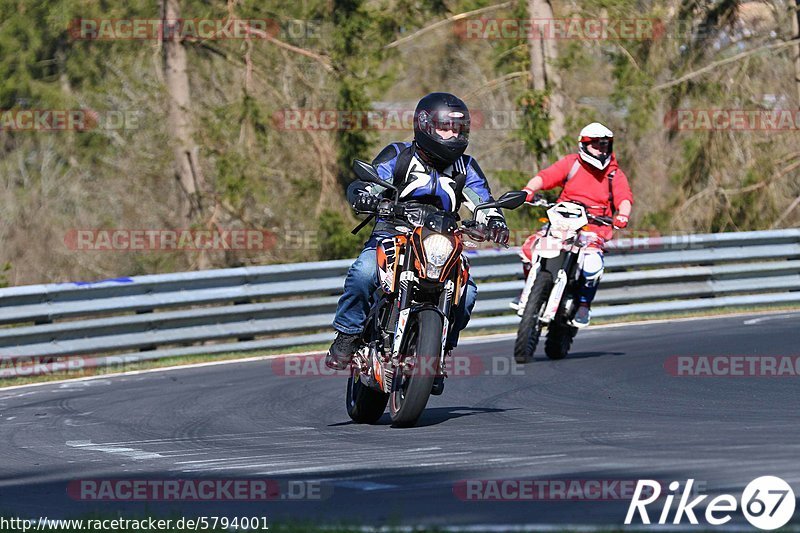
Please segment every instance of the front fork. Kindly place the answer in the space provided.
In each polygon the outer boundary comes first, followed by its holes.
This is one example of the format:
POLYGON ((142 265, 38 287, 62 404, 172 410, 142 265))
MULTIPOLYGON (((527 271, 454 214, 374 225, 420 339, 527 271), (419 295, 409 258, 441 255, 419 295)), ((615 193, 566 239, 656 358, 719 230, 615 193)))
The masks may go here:
POLYGON ((546 305, 545 310, 540 319, 541 322, 548 325, 555 317, 557 313, 565 290, 568 282, 566 271, 562 268, 558 273, 546 305))
POLYGON ((561 267, 557 274, 549 297, 543 315, 540 319, 543 323, 549 324, 556 316, 559 310, 563 296, 569 282, 568 273, 572 271, 574 264, 578 257, 578 254, 574 248, 567 252, 561 267))
MULTIPOLYGON (((411 300, 411 285, 419 281, 413 271, 407 268, 411 265, 405 265, 400 277, 399 292, 396 304, 399 310, 398 317, 393 337, 391 362, 393 366, 398 367, 402 365, 400 358, 400 351, 405 339, 411 314, 414 309, 411 300)), ((437 372, 441 370, 446 376, 445 367, 445 348, 451 325, 449 319, 455 292, 455 283, 450 279, 445 282, 440 298, 438 308, 442 316, 443 325, 441 335, 441 344, 437 372)), ((406 254, 406 260, 410 262, 411 254, 406 254)))
POLYGON ((517 315, 522 316, 526 307, 529 296, 541 266, 541 258, 537 257, 536 261, 532 262, 531 268, 528 274, 524 288, 520 297, 520 301, 518 306, 517 315))
POLYGON ((395 303, 398 310, 398 319, 395 325, 392 346, 392 359, 394 363, 399 363, 399 354, 404 338, 409 319, 411 308, 411 288, 418 281, 414 271, 410 268, 413 255, 410 250, 405 250, 402 259, 402 267, 399 279, 398 296, 395 303))
MULTIPOLYGON (((551 322, 557 314, 565 291, 569 282, 568 272, 572 270, 573 264, 578 256, 575 249, 568 251, 560 269, 555 277, 554 284, 547 301, 544 312, 540 319, 542 323, 547 324, 551 322)), ((535 261, 533 262, 520 298, 517 314, 522 316, 526 308, 531 291, 542 265, 542 258, 537 256, 535 261)), ((547 260, 551 261, 556 258, 547 260)))
MULTIPOLYGON (((443 377, 447 377, 446 369, 445 352, 447 339, 449 336, 450 328, 449 317, 451 316, 452 306, 454 300, 455 284, 451 278, 445 284, 440 297, 439 308, 442 313, 443 321, 443 326, 441 336, 441 347, 439 357, 439 363, 437 371, 442 373, 443 377)), ((466 291, 466 287, 462 290, 466 291)))

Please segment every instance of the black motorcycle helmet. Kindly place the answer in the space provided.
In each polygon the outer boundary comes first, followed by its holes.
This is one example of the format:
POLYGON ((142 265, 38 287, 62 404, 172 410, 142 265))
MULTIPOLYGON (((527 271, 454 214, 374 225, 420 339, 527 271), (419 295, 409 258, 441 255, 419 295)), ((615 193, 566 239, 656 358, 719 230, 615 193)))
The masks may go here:
POLYGON ((442 170, 455 162, 467 149, 470 127, 470 114, 466 105, 460 98, 448 93, 437 92, 429 94, 421 99, 417 105, 414 116, 414 141, 417 146, 436 168, 442 170))

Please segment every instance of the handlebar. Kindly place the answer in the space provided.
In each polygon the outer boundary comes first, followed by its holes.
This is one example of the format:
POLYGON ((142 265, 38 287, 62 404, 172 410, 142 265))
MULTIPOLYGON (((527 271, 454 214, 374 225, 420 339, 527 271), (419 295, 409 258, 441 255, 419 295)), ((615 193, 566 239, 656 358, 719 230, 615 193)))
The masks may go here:
POLYGON ((611 226, 613 225, 613 220, 611 217, 599 216, 595 216, 588 214, 586 215, 589 219, 594 221, 602 225, 611 226))
MULTIPOLYGON (((430 207, 426 204, 422 204, 415 202, 396 203, 387 199, 380 202, 376 210, 364 212, 384 218, 393 218, 408 224, 406 209, 408 208, 412 209, 422 207, 430 207)), ((489 240, 489 230, 486 224, 480 223, 471 218, 463 222, 457 229, 472 240, 478 242, 484 242, 489 240)))
POLYGON ((487 235, 488 231, 488 227, 484 224, 473 221, 466 221, 459 229, 465 234, 473 240, 480 242, 484 242, 489 239, 487 235))
POLYGON ((383 217, 388 217, 404 219, 406 215, 406 210, 405 212, 406 205, 402 203, 396 203, 386 199, 381 199, 376 208, 377 209, 365 210, 356 209, 357 214, 377 215, 383 217))
POLYGON ((555 203, 548 202, 547 200, 542 197, 537 195, 532 201, 528 201, 525 203, 533 207, 540 207, 549 208, 555 205, 555 203))
MULTIPOLYGON (((588 209, 585 205, 572 201, 572 203, 577 203, 583 206, 586 211, 586 214, 588 219, 601 225, 609 226, 613 226, 613 217, 597 216, 588 213, 588 209)), ((525 203, 534 207, 542 207, 548 209, 554 206, 558 202, 549 202, 541 197, 534 197, 533 201, 525 203)))

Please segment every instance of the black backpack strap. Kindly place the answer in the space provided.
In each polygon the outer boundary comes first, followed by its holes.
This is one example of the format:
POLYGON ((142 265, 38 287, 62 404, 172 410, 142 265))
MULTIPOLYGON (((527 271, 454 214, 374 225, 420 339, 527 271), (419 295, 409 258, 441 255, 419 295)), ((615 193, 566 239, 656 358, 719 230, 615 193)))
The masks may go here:
POLYGON ((395 166, 393 178, 393 185, 400 190, 405 181, 409 166, 415 152, 413 143, 410 147, 405 147, 400 143, 397 150, 400 150, 395 166))

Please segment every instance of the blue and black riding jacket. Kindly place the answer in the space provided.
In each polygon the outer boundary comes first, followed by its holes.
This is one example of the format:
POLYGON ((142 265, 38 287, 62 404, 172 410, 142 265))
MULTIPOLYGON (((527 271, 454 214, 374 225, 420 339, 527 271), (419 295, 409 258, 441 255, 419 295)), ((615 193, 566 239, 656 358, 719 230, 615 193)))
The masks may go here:
MULTIPOLYGON (((463 204, 472 212, 478 204, 494 201, 486 178, 475 159, 467 155, 463 155, 450 166, 440 172, 426 163, 417 153, 413 142, 399 142, 390 144, 382 150, 372 163, 381 178, 397 187, 400 192, 400 200, 413 201, 430 204, 447 211, 457 212, 463 204)), ((379 185, 357 180, 348 186, 347 195, 348 201, 353 205, 358 194, 384 195, 389 190, 379 185)), ((486 224, 492 217, 497 217, 504 221, 502 211, 494 208, 479 211, 476 217, 477 221, 486 224)), ((384 233, 388 228, 384 221, 378 220, 373 233, 384 233)))

